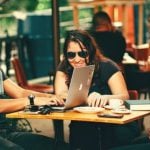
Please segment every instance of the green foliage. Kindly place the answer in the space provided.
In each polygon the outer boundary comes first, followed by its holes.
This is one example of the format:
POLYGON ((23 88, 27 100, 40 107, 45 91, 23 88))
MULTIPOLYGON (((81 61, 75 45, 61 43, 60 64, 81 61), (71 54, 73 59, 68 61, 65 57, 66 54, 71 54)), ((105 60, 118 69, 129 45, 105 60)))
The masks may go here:
POLYGON ((2 9, 1 9, 0 13, 2 14, 9 13, 15 11, 20 11, 18 10, 25 11, 31 11, 35 10, 38 3, 38 0, 18 0, 20 1, 16 0, 10 0, 8 1, 1 6, 2 9))
POLYGON ((59 0, 59 6, 68 6, 69 5, 68 0, 59 0))
POLYGON ((68 11, 64 11, 60 13, 60 22, 65 21, 69 21, 73 20, 73 15, 72 10, 69 11, 68 9, 68 11))
MULTIPOLYGON (((1 7, 0 12, 0 14, 10 13, 14 11, 27 11, 42 10, 51 8, 51 6, 52 0, 10 0, 6 1, 3 5, 0 6, 1 7)), ((68 0, 56 0, 59 2, 59 6, 68 6, 68 0)))
POLYGON ((38 0, 38 4, 36 8, 36 10, 42 10, 51 8, 51 0, 38 0))
POLYGON ((86 8, 79 11, 79 18, 85 18, 88 17, 86 18, 91 17, 93 16, 93 12, 92 8, 86 8))

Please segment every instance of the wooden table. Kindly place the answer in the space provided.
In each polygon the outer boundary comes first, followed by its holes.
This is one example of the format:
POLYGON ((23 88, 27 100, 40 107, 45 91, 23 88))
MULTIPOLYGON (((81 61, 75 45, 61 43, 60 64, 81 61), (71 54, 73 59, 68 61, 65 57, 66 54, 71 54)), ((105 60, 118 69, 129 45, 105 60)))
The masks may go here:
POLYGON ((123 60, 122 63, 124 66, 135 66, 133 67, 138 66, 136 68, 140 69, 139 70, 139 71, 144 72, 150 72, 150 61, 149 59, 146 65, 142 62, 136 63, 138 62, 134 59, 130 59, 128 60, 123 60))
MULTIPOLYGON (((63 142, 64 140, 63 123, 62 121, 65 120, 84 121, 82 122, 97 122, 101 123, 118 124, 125 124, 133 121, 136 120, 140 119, 150 114, 150 111, 132 111, 132 113, 131 114, 127 114, 122 117, 124 118, 115 119, 117 118, 109 118, 97 117, 97 114, 89 114, 76 112, 72 110, 71 111, 61 112, 55 112, 45 115, 36 114, 32 114, 26 113, 22 111, 8 114, 5 116, 8 118, 17 118, 34 119, 50 119, 55 120, 54 123, 55 123, 54 127, 55 133, 56 147, 57 147, 59 142, 63 142)), ((105 113, 111 113, 111 111, 109 110, 104 110, 105 113)))
MULTIPOLYGON (((124 117, 119 119, 113 118, 109 118, 97 117, 97 114, 93 114, 79 113, 72 110, 71 111, 63 112, 55 112, 45 115, 36 114, 32 114, 26 113, 22 111, 8 114, 5 116, 8 118, 18 118, 35 119, 45 119, 62 120, 72 120, 77 121, 94 122, 106 123, 119 124, 125 124, 133 121, 136 120, 143 118, 145 116, 150 114, 150 111, 133 111, 131 112, 133 113, 124 115, 124 117)), ((110 113, 112 111, 105 110, 104 112, 110 113)))

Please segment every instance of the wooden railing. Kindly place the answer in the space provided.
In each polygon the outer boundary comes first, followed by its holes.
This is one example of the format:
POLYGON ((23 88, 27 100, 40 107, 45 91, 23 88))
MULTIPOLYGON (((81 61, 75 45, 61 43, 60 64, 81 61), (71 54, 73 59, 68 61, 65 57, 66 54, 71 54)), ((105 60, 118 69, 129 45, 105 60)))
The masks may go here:
POLYGON ((74 24, 76 28, 80 28, 79 18, 79 11, 78 13, 79 8, 85 6, 83 7, 92 6, 94 7, 94 12, 96 12, 98 11, 98 7, 100 6, 104 9, 109 6, 113 6, 113 18, 116 19, 114 18, 115 12, 115 8, 118 6, 122 6, 122 13, 123 15, 122 20, 124 28, 123 32, 126 37, 127 33, 128 28, 127 30, 126 28, 127 24, 127 17, 128 19, 127 12, 127 7, 130 5, 137 5, 139 6, 138 13, 138 31, 138 44, 144 43, 143 42, 143 6, 145 2, 145 0, 95 0, 91 1, 70 1, 70 5, 73 6, 73 18, 74 24))

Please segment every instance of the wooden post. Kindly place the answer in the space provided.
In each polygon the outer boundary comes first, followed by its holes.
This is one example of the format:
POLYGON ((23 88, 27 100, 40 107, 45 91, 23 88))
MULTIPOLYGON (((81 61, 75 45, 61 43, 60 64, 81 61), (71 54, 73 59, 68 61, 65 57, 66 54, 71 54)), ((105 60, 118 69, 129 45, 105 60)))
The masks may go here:
POLYGON ((138 44, 142 44, 143 42, 143 4, 139 4, 138 15, 139 16, 138 23, 138 34, 139 32, 138 37, 138 44))
POLYGON ((60 45, 59 41, 60 39, 59 32, 60 34, 59 29, 59 0, 52 0, 52 15, 53 27, 52 25, 53 31, 53 46, 54 50, 53 48, 54 56, 54 71, 56 71, 56 69, 59 63, 60 59, 60 45))

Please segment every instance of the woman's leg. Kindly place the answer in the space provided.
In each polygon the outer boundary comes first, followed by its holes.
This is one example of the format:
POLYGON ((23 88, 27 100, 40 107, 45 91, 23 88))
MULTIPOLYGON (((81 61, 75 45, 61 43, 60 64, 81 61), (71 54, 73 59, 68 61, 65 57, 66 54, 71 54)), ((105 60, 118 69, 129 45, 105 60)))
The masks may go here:
POLYGON ((137 122, 132 122, 124 125, 114 126, 114 134, 116 137, 116 144, 125 145, 131 144, 133 140, 141 134, 141 132, 137 122))
POLYGON ((25 150, 23 148, 16 144, 4 138, 0 137, 0 150, 25 150))
POLYGON ((72 150, 78 149, 85 150, 99 150, 99 136, 97 128, 97 124, 84 122, 78 122, 72 121, 70 125, 70 134, 69 138, 70 148, 72 150))
POLYGON ((103 149, 108 149, 113 147, 127 145, 132 144, 133 139, 140 135, 140 130, 137 123, 136 122, 132 122, 127 124, 121 125, 117 125, 105 124, 101 125, 102 131, 102 143, 103 149))
POLYGON ((32 133, 28 132, 14 132, 16 133, 11 133, 9 137, 10 140, 15 143, 21 146, 26 150, 32 150, 36 149, 37 150, 41 150, 45 149, 52 150, 54 149, 54 140, 50 138, 45 136, 32 133))

